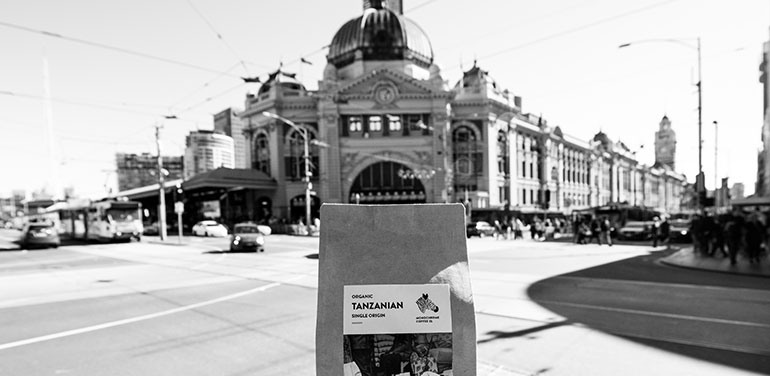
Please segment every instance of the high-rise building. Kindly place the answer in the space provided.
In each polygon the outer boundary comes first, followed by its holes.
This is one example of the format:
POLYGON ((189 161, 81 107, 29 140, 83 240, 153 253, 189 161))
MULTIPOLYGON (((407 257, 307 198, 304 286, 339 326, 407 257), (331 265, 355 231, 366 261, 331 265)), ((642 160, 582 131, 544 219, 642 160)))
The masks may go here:
POLYGON ((730 196, 731 200, 743 199, 745 196, 745 191, 744 193, 745 188, 743 183, 734 183, 731 188, 730 191, 730 196))
MULTIPOLYGON (((116 153, 116 162, 118 181, 118 190, 123 191, 158 183, 157 168, 157 160, 156 156, 149 153, 136 154, 124 153, 116 153)), ((162 156, 163 169, 167 170, 169 175, 165 176, 166 180, 178 179, 182 178, 183 170, 183 160, 181 156, 162 156)))
POLYGON ((676 140, 676 136, 675 131, 671 128, 671 123, 667 116, 664 116, 659 125, 659 130, 655 134, 655 164, 661 166, 667 166, 675 170, 676 140))
POLYGON ((243 131, 244 129, 244 122, 239 116, 240 109, 228 108, 214 115, 214 132, 224 134, 233 138, 234 146, 234 168, 248 168, 247 161, 247 157, 245 152, 246 148, 246 136, 243 131))
POLYGON ((234 168, 234 145, 233 138, 224 134, 216 133, 214 131, 199 130, 190 133, 186 138, 186 146, 184 158, 184 179, 188 179, 195 175, 205 172, 214 170, 221 167, 234 168))

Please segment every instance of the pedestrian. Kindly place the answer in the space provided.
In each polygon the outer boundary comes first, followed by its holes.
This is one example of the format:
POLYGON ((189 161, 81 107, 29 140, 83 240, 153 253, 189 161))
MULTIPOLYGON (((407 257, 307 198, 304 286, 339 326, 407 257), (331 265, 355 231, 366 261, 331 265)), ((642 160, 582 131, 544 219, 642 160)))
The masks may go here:
POLYGON ((580 244, 581 236, 581 226, 583 223, 583 218, 581 217, 577 217, 573 219, 572 227, 573 235, 573 239, 575 243, 580 244))
POLYGON ((715 255, 717 251, 721 252, 721 253, 725 258, 729 257, 728 253, 725 249, 725 217, 720 215, 715 223, 712 231, 713 245, 711 249, 711 256, 715 255))
POLYGON ((495 240, 499 240, 500 238, 504 238, 504 236, 502 226, 499 220, 495 220, 494 223, 494 234, 495 240))
POLYGON ((735 265, 737 262, 737 256, 742 246, 743 236, 743 218, 737 211, 734 214, 730 216, 726 225, 726 233, 727 243, 731 265, 735 265))
MULTIPOLYGON (((604 216, 600 223, 600 226, 601 236, 606 242, 609 246, 612 246, 611 233, 611 225, 609 219, 605 216, 604 216)), ((601 245, 601 240, 600 243, 601 245)))
POLYGON ((666 245, 668 245, 670 241, 670 224, 666 215, 662 218, 660 230, 662 242, 666 245))
POLYGON ((760 246, 763 240, 763 231, 756 215, 751 215, 745 226, 745 241, 746 249, 749 259, 749 263, 759 263, 760 246))
POLYGON ((692 240, 693 246, 693 250, 695 254, 708 255, 703 251, 702 234, 702 217, 698 214, 693 216, 691 221, 689 230, 692 240))
POLYGON ((702 218, 702 224, 701 231, 702 233, 701 244, 703 248, 703 253, 709 256, 713 256, 714 252, 714 247, 715 229, 716 225, 713 217, 707 214, 702 218))
POLYGON ((598 218, 593 218, 590 223, 590 229, 591 233, 589 241, 589 243, 593 243, 593 239, 596 239, 597 243, 602 246, 601 237, 601 224, 598 218))
POLYGON ((660 226, 661 224, 660 219, 657 215, 653 218, 653 222, 650 230, 652 235, 653 247, 657 247, 658 245, 660 234, 660 226))
POLYGON ((523 228, 524 226, 522 222, 519 218, 515 218, 514 221, 514 240, 517 239, 523 239, 523 228))
POLYGON ((582 245, 587 244, 587 243, 591 237, 591 231, 587 223, 581 221, 578 226, 577 237, 577 243, 582 245))

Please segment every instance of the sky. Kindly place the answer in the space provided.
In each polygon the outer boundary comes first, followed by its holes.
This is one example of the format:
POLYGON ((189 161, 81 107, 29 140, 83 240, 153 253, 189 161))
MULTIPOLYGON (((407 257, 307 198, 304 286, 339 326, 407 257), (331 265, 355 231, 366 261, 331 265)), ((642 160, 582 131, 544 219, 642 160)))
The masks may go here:
MULTIPOLYGON (((284 71, 295 72, 309 89, 316 89, 326 63, 326 48, 340 26, 362 13, 362 0, 311 1, 307 0, 135 0, 131 1, 79 0, 0 0, 0 198, 15 189, 59 191, 72 186, 81 197, 100 198, 116 185, 115 152, 156 153, 155 125, 161 126, 162 155, 183 155, 185 135, 197 129, 213 129, 213 114, 229 107, 242 108, 246 94, 258 91, 259 85, 242 83, 241 76, 265 76, 283 63, 284 71), (298 63, 302 57, 313 65, 298 63)), ((698 72, 696 38, 701 40, 703 164, 707 187, 713 189, 715 176, 746 184, 746 194, 753 193, 763 117, 762 85, 758 81, 764 41, 770 39, 770 0, 717 1, 713 0, 544 0, 404 0, 404 14, 426 31, 444 78, 452 87, 475 61, 502 87, 523 98, 523 111, 539 115, 571 135, 587 141, 600 130, 631 147, 642 163, 654 163, 654 135, 664 114, 670 119, 677 136, 676 168, 692 181, 698 170, 698 72)))

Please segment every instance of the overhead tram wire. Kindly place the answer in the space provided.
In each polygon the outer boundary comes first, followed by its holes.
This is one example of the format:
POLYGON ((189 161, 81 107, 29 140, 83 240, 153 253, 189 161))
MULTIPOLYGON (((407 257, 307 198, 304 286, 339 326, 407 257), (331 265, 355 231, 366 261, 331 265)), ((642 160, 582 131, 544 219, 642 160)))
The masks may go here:
MULTIPOLYGON (((560 37, 571 34, 596 26, 639 13, 646 11, 675 2, 680 0, 665 0, 628 11, 581 25, 541 37, 527 42, 502 49, 497 51, 477 58, 476 60, 491 59, 510 52, 528 47, 560 37)), ((446 70, 448 73, 457 69, 460 67, 454 67, 446 70)), ((470 60, 466 63, 472 63, 470 60)))
MULTIPOLYGON (((165 106, 165 108, 174 108, 178 106, 190 97, 196 94, 201 91, 206 89, 214 82, 218 80, 224 76, 224 74, 217 74, 215 77, 209 80, 186 94, 180 99, 176 101, 170 106, 165 106)), ((240 63, 237 63, 232 66, 225 71, 229 73, 234 69, 240 65, 240 63)))
POLYGON ((71 37, 48 31, 31 28, 6 22, 0 20, 0 26, 42 35, 53 38, 57 38, 71 42, 123 53, 180 66, 207 72, 221 74, 240 79, 240 76, 197 65, 144 53, 123 48, 77 38, 71 37))
POLYGON ((211 31, 215 33, 217 37, 225 46, 236 58, 244 69, 245 73, 248 75, 250 74, 245 62, 240 56, 224 38, 213 25, 197 8, 193 3, 192 0, 187 0, 188 5, 194 10, 203 21, 207 24, 211 31))
POLYGON ((539 43, 570 34, 619 19, 672 3, 680 0, 667 0, 631 10, 623 13, 608 17, 586 24, 558 32, 518 45, 507 48, 481 57, 481 59, 486 59, 496 57, 503 54, 539 43))
POLYGON ((0 95, 4 95, 14 97, 36 100, 44 101, 49 99, 54 102, 81 106, 94 108, 111 111, 129 113, 148 116, 158 116, 158 113, 153 113, 128 109, 116 108, 109 105, 85 102, 60 98, 46 98, 42 96, 24 93, 0 90, 0 95))
POLYGON ((423 7, 436 1, 438 0, 428 0, 424 2, 408 9, 404 12, 410 12, 423 7))

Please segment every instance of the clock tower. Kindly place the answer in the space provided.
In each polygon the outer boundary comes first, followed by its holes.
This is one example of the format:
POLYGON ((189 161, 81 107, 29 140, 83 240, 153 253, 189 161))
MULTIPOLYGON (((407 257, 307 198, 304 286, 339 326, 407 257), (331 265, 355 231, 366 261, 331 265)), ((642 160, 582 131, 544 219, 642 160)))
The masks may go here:
POLYGON ((671 123, 667 116, 664 116, 659 125, 659 129, 655 134, 655 164, 668 166, 672 169, 675 169, 676 139, 675 133, 671 127, 671 123))

